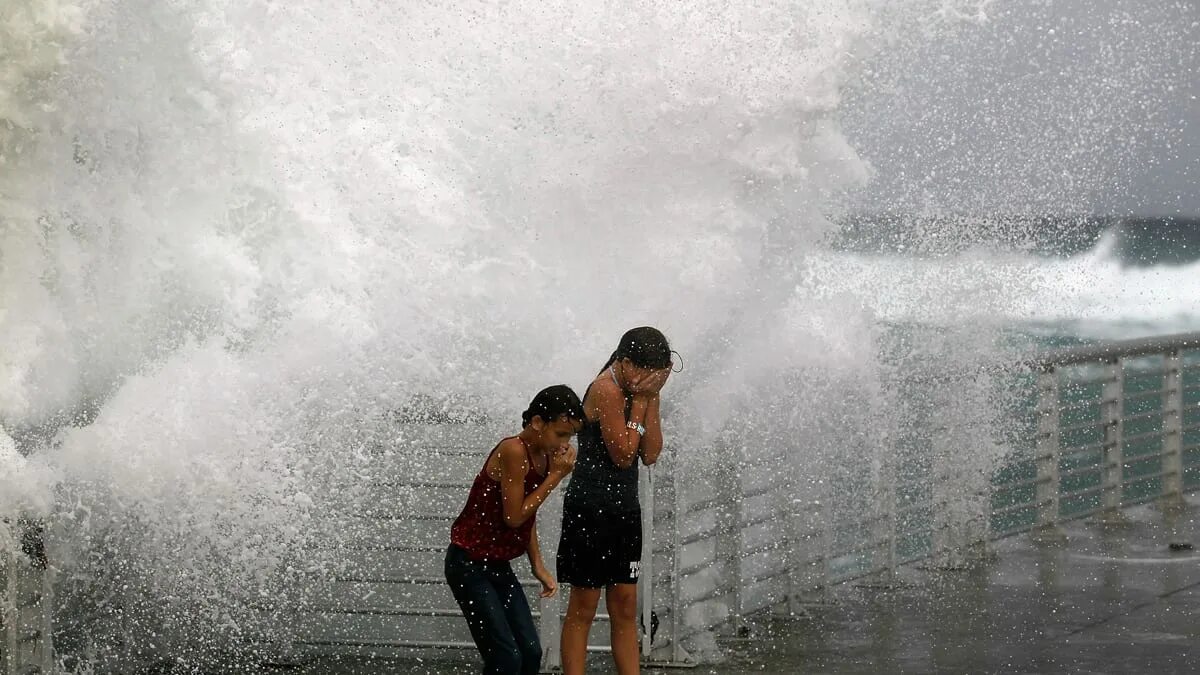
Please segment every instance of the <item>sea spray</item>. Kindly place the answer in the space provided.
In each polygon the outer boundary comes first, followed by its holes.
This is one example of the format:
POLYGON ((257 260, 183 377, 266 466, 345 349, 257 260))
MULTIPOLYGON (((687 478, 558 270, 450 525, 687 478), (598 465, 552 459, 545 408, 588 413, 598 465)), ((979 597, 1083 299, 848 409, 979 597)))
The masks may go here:
MULTIPOLYGON (((510 421, 538 387, 564 380, 582 388, 627 327, 654 323, 668 334, 688 365, 666 389, 675 466, 721 463, 714 440, 750 422, 762 447, 787 445, 815 484, 859 465, 879 467, 890 447, 876 432, 899 396, 888 377, 919 360, 946 369, 995 354, 995 331, 984 321, 892 363, 881 362, 878 299, 892 289, 836 287, 822 260, 845 191, 868 182, 872 173, 840 130, 838 114, 843 89, 900 16, 950 29, 960 15, 979 21, 987 2, 896 5, 852 0, 769 4, 477 3, 410 5, 373 1, 326 3, 113 1, 87 3, 52 55, 23 58, 19 71, 38 96, 7 104, 20 121, 20 152, 0 168, 4 187, 0 421, 54 470, 38 487, 54 498, 48 515, 61 577, 59 643, 64 653, 111 668, 163 658, 185 666, 253 659, 286 643, 295 590, 328 571, 329 551, 349 535, 322 507, 338 491, 372 478, 369 458, 396 444, 395 412, 419 400, 510 421)), ((981 294, 999 306, 1014 288, 995 285, 981 294)))

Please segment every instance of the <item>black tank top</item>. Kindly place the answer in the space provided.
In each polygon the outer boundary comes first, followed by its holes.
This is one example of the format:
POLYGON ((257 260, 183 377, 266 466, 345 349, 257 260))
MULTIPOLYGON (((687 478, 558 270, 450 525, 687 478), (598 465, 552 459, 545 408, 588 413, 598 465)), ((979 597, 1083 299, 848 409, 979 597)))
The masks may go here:
MULTIPOLYGON (((578 455, 571 479, 565 494, 565 501, 576 508, 601 509, 612 512, 640 512, 640 504, 638 496, 638 460, 636 456, 632 465, 624 469, 618 467, 613 461, 603 440, 600 421, 587 421, 577 435, 578 455)), ((631 402, 627 397, 625 414, 627 420, 630 410, 631 402)), ((584 398, 590 393, 590 385, 584 398)))

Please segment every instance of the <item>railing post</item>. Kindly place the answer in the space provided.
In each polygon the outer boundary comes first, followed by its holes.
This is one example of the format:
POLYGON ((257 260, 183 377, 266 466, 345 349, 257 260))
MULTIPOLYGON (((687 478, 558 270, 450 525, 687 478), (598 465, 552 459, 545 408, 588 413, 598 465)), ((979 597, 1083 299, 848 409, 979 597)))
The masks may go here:
POLYGON ((1038 375, 1037 440, 1035 448, 1036 488, 1035 494, 1037 509, 1036 523, 1032 538, 1041 543, 1059 543, 1065 540, 1065 535, 1058 525, 1060 516, 1060 464, 1061 458, 1059 373, 1051 366, 1038 375))
POLYGON ((1164 360, 1164 389, 1162 405, 1163 425, 1163 452, 1162 469, 1164 473, 1162 483, 1162 494, 1160 504, 1165 510, 1180 510, 1185 504, 1183 493, 1183 455, 1182 451, 1183 407, 1182 354, 1178 348, 1167 354, 1164 360))
POLYGON ((932 468, 933 526, 932 538, 933 554, 938 566, 948 569, 965 569, 973 566, 987 555, 989 499, 987 473, 978 469, 973 457, 977 456, 979 427, 983 426, 977 411, 985 409, 986 392, 978 388, 970 378, 937 378, 931 393, 936 410, 941 411, 940 420, 933 418, 929 427, 932 468))
POLYGON ((954 499, 962 488, 953 474, 954 460, 951 456, 954 452, 949 437, 951 430, 948 425, 953 424, 954 412, 947 395, 949 387, 948 382, 938 382, 929 394, 931 403, 935 410, 943 411, 941 417, 930 415, 926 422, 929 433, 931 514, 931 540, 930 561, 939 567, 949 569, 958 567, 961 563, 954 534, 956 516, 954 499))
POLYGON ((646 467, 641 472, 642 508, 643 552, 639 580, 639 598, 641 605, 641 621, 643 628, 641 650, 643 660, 648 659, 651 655, 653 632, 654 579, 654 548, 655 496, 653 467, 646 467))
POLYGON ((803 614, 805 605, 826 603, 829 586, 829 559, 832 547, 832 515, 828 507, 828 481, 823 481, 815 499, 793 499, 789 513, 789 538, 791 542, 789 583, 793 592, 789 598, 789 609, 794 614, 803 614))
POLYGON ((730 625, 736 634, 742 627, 742 611, 741 590, 742 582, 741 567, 743 508, 743 492, 740 469, 744 462, 744 448, 737 440, 733 440, 726 455, 732 458, 719 479, 720 509, 718 513, 719 530, 716 539, 716 557, 721 567, 720 583, 729 587, 729 613, 730 625))
POLYGON ((0 598, 0 624, 3 628, 3 645, 0 649, 0 661, 5 673, 19 673, 23 675, 51 674, 53 665, 53 649, 50 620, 50 598, 51 588, 42 529, 39 523, 22 518, 14 522, 10 540, 0 550, 0 587, 4 591, 0 598))
POLYGON ((676 663, 691 662, 692 658, 683 648, 681 639, 682 629, 681 615, 684 610, 682 602, 681 558, 682 552, 682 522, 684 506, 683 481, 680 473, 683 462, 673 459, 670 464, 672 481, 672 544, 671 601, 670 614, 671 630, 670 634, 671 646, 671 660, 676 663))
POLYGON ((824 483, 819 509, 820 529, 817 541, 819 549, 819 567, 814 577, 819 583, 815 597, 818 601, 823 603, 827 601, 829 596, 832 560, 834 556, 834 513, 832 507, 831 485, 832 481, 827 479, 824 483))
MULTIPOLYGON (((561 669, 561 655, 559 650, 560 608, 558 595, 553 598, 540 598, 539 607, 541 613, 539 631, 543 649, 543 657, 542 672, 548 672, 561 669)), ((563 589, 559 588, 559 594, 564 593, 563 589)))
POLYGON ((895 462, 882 444, 876 444, 877 455, 873 512, 874 521, 870 529, 875 540, 881 543, 880 548, 873 551, 873 555, 882 549, 882 561, 877 565, 872 561, 872 566, 879 571, 881 584, 889 587, 896 584, 897 551, 897 511, 895 462))
POLYGON ((1104 427, 1104 442, 1101 471, 1102 479, 1102 510, 1101 521, 1107 524, 1120 524, 1126 520, 1120 509, 1123 501, 1124 388, 1124 357, 1118 357, 1108 362, 1102 392, 1102 411, 1104 427))
POLYGON ((898 560, 897 549, 898 515, 896 511, 896 502, 894 492, 891 498, 891 510, 887 512, 883 516, 886 522, 886 528, 885 535, 887 539, 885 551, 885 556, 883 581, 887 586, 894 586, 897 582, 897 573, 898 560))
POLYGON ((953 392, 950 381, 938 381, 931 395, 935 409, 942 411, 941 419, 931 416, 929 420, 932 512, 931 517, 931 562, 944 569, 960 569, 966 565, 964 527, 966 499, 964 477, 960 474, 962 462, 966 461, 957 455, 963 450, 957 444, 955 425, 961 423, 952 397, 962 392, 953 392))
POLYGON ((15 564, 15 550, 7 550, 4 546, 6 542, 0 541, 0 639, 0 665, 5 675, 13 672, 16 644, 14 627, 16 623, 16 604, 14 596, 15 588, 13 576, 13 571, 15 564))

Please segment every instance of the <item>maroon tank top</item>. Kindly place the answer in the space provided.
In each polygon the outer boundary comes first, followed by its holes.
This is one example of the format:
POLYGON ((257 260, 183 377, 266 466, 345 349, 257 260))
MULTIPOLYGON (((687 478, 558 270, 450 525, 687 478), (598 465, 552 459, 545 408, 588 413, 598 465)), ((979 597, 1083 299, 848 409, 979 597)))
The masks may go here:
MULTIPOLYGON (((498 444, 489 454, 482 469, 473 482, 466 505, 452 525, 451 534, 451 543, 465 550, 471 559, 481 561, 511 560, 527 552, 531 534, 535 521, 536 513, 520 526, 513 528, 505 524, 503 516, 503 498, 500 482, 490 478, 487 473, 487 464, 498 448, 498 444)), ((537 473, 528 444, 518 437, 524 447, 530 468, 524 478, 524 496, 528 495, 538 488, 546 476, 537 473)))

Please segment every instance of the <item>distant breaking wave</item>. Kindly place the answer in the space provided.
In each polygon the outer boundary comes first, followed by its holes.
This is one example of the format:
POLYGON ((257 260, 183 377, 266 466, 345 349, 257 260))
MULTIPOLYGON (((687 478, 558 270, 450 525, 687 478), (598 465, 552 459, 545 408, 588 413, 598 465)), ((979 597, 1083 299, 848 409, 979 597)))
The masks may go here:
POLYGON ((1090 254, 1099 247, 1108 255, 1127 265, 1185 264, 1200 260, 1200 219, 1183 217, 941 216, 884 214, 850 216, 841 220, 838 232, 830 239, 836 249, 872 253, 900 253, 924 257, 947 255, 982 246, 1003 250, 1022 251, 1042 256, 1065 257, 1090 254))
POLYGON ((889 252, 843 251, 820 255, 824 279, 828 280, 831 292, 845 292, 868 299, 874 312, 890 321, 953 326, 965 322, 980 322, 1010 329, 1112 339, 1200 330, 1200 255, 1189 242, 1195 237, 1191 221, 1132 221, 1117 226, 1097 224, 1093 246, 1067 255, 1040 250, 1022 250, 1008 242, 958 243, 952 251, 920 251, 894 245, 889 252))

